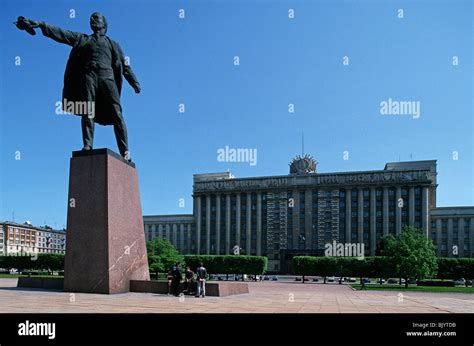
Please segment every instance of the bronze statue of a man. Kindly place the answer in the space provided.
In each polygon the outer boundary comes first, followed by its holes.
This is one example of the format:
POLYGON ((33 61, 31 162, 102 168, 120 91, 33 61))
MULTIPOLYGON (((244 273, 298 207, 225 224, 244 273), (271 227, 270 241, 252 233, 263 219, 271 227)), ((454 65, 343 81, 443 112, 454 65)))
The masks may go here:
POLYGON ((122 74, 137 94, 141 90, 140 85, 125 58, 120 46, 106 35, 107 29, 107 21, 102 14, 95 12, 90 16, 90 24, 93 34, 91 35, 65 30, 41 21, 30 20, 20 17, 16 23, 17 27, 34 35, 34 28, 40 28, 44 36, 48 37, 58 42, 72 46, 65 72, 62 100, 62 107, 64 111, 78 115, 82 117, 83 150, 89 150, 93 149, 94 123, 102 125, 113 125, 117 144, 121 155, 131 162, 128 146, 127 132, 120 103, 120 96, 122 84, 122 74))

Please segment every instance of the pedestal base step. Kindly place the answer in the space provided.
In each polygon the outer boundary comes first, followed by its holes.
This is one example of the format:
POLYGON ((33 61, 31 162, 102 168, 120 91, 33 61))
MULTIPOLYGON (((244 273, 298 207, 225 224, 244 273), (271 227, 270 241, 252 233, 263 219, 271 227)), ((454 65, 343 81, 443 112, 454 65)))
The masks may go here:
MULTIPOLYGON (((206 282, 206 296, 217 296, 221 297, 239 294, 244 294, 249 292, 248 284, 243 282, 206 282)), ((168 281, 152 281, 134 280, 130 280, 130 292, 136 292, 149 293, 168 294, 168 281)), ((179 292, 183 292, 185 288, 185 284, 181 283, 179 290, 179 292)))

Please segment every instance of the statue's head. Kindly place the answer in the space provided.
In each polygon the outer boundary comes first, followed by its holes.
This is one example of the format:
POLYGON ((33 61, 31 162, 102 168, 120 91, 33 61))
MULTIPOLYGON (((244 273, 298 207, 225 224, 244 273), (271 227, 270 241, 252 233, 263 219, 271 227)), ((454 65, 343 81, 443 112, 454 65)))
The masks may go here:
POLYGON ((98 12, 95 12, 91 15, 90 20, 90 24, 91 28, 94 33, 103 31, 104 35, 107 31, 107 23, 106 19, 102 14, 98 12))

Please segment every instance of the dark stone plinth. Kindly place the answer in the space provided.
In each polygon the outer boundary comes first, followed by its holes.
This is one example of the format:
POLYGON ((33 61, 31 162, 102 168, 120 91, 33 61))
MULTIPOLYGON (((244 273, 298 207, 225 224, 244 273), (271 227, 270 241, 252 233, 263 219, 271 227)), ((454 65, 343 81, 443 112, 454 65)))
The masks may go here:
MULTIPOLYGON (((243 282, 206 282, 206 295, 209 296, 220 296, 220 297, 232 295, 249 293, 248 283, 243 282)), ((168 292, 168 281, 148 281, 132 280, 130 283, 130 292, 150 293, 167 294, 168 292)), ((180 288, 181 293, 185 287, 184 283, 181 283, 180 288)))
POLYGON ((111 294, 129 292, 129 280, 149 280, 149 275, 144 230, 137 177, 135 166, 108 149, 98 149, 96 150, 74 152, 70 162, 70 168, 65 267, 64 290, 72 292, 97 293, 111 294))
POLYGON ((63 290, 63 278, 47 278, 27 277, 18 277, 17 287, 28 288, 52 289, 63 290))

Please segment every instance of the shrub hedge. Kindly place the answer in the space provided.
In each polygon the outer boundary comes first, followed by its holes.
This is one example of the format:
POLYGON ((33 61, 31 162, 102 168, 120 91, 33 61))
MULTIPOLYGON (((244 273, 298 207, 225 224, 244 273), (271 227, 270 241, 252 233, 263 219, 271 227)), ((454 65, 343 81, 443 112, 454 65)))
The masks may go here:
MULTIPOLYGON (((390 261, 390 258, 382 256, 366 257, 360 259, 356 257, 325 257, 303 256, 297 256, 293 258, 293 267, 296 275, 317 276, 327 276, 334 275, 347 277, 351 276, 360 277, 371 277, 375 278, 398 277, 396 273, 396 269, 390 261)), ((456 279, 461 278, 470 279, 474 278, 474 258, 437 258, 438 267, 437 278, 442 279, 456 279)))
POLYGON ((0 256, 0 268, 7 269, 15 268, 23 271, 26 270, 46 270, 55 271, 64 269, 64 254, 40 253, 36 256, 0 256))
POLYGON ((265 273, 267 269, 268 263, 268 258, 263 256, 223 255, 185 255, 184 260, 187 266, 189 266, 194 271, 199 265, 201 261, 206 268, 207 272, 210 274, 242 274, 259 275, 265 273))
POLYGON ((432 280, 418 280, 417 283, 418 286, 427 286, 446 287, 455 287, 455 282, 451 280, 450 281, 432 280))

